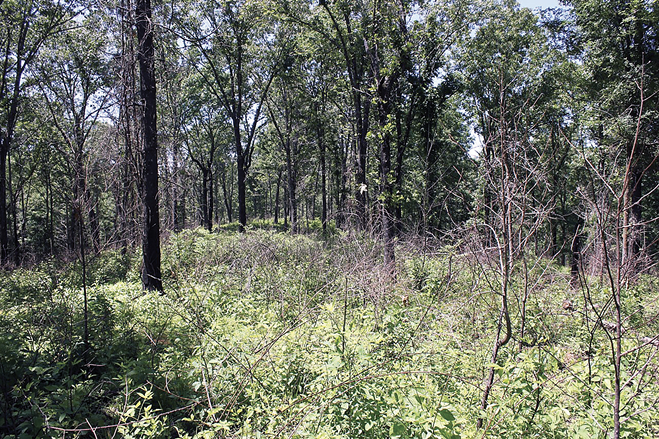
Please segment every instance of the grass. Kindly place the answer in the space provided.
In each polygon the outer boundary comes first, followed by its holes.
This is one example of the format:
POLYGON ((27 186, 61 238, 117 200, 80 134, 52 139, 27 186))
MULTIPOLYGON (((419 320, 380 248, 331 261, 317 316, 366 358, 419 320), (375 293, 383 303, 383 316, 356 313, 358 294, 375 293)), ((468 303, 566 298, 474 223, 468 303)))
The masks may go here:
MULTIPOLYGON (((432 254, 400 245, 395 279, 382 267, 379 243, 337 234, 328 242, 253 227, 245 236, 226 229, 211 233, 197 228, 172 236, 163 251, 164 295, 141 292, 136 260, 116 253, 104 254, 92 263, 89 318, 91 349, 85 353, 82 341, 82 301, 78 265, 59 266, 51 262, 26 270, 2 274, 0 299, 1 433, 4 437, 291 437, 339 438, 606 437, 612 426, 610 399, 612 394, 609 341, 604 330, 593 321, 581 291, 570 290, 568 272, 548 261, 536 261, 525 280, 517 271, 512 284, 513 340, 505 347, 496 366, 496 380, 487 411, 479 408, 497 316, 496 272, 455 248, 438 249, 432 254), (519 339, 521 294, 529 285, 533 287, 526 306, 525 338, 519 339), (476 431, 477 418, 484 418, 484 429, 476 431), (574 305, 570 311, 562 306, 567 298, 574 305)), ((626 293, 624 307, 631 322, 623 344, 633 353, 625 357, 624 378, 632 382, 624 395, 625 437, 656 437, 659 430, 656 346, 638 341, 657 333, 657 278, 646 276, 626 293)), ((604 287, 591 289, 594 303, 604 304, 607 296, 604 287)))

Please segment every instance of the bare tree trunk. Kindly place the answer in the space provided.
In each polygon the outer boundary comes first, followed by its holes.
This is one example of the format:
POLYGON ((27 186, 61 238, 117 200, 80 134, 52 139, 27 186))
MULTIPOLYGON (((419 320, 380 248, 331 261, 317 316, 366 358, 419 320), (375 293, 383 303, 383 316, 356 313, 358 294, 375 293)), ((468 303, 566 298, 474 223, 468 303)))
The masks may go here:
POLYGON ((206 168, 202 168, 202 185, 201 200, 202 226, 206 228, 210 231, 211 227, 211 219, 209 218, 210 210, 208 204, 208 176, 209 172, 206 168))
POLYGON ((326 234, 327 230, 327 216, 328 218, 327 209, 327 186, 326 163, 326 148, 323 137, 322 132, 318 134, 319 136, 321 168, 321 187, 322 205, 321 218, 323 234, 326 234))
MULTIPOLYGON (((237 167, 238 188, 239 218, 239 228, 240 232, 245 232, 246 222, 247 224, 246 199, 246 166, 244 153, 240 144, 240 134, 237 133, 236 143, 238 148, 237 167)), ((237 129, 238 133, 239 133, 239 126, 237 129)))
POLYGON ((224 201, 225 206, 227 214, 228 223, 231 223, 233 218, 232 205, 232 191, 227 190, 227 186, 226 165, 224 171, 221 177, 221 182, 224 201))
POLYGON ((291 154, 290 139, 286 148, 287 177, 288 185, 288 199, 291 228, 291 233, 298 233, 299 226, 298 223, 298 211, 296 187, 296 183, 295 172, 291 154))
POLYGON ((182 229, 179 201, 179 187, 181 183, 179 169, 179 158, 180 154, 179 147, 179 142, 175 140, 173 147, 173 157, 172 164, 173 162, 172 177, 172 223, 174 231, 178 232, 182 229))
POLYGON ((274 210, 274 224, 278 224, 279 217, 280 195, 281 187, 282 171, 280 168, 278 171, 275 199, 274 210))
POLYGON ((144 233, 143 240, 143 287, 147 290, 163 291, 161 273, 159 216, 158 205, 158 155, 156 109, 156 85, 154 67, 154 56, 153 29, 150 0, 138 0, 136 12, 136 22, 138 41, 138 56, 140 71, 140 90, 144 107, 143 120, 144 127, 143 176, 144 233))

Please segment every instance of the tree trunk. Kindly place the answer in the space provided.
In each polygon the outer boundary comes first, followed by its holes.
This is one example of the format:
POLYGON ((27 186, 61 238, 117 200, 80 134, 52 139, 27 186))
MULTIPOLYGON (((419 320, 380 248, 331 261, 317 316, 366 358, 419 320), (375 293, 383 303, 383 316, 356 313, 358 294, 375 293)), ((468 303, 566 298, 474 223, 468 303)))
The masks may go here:
POLYGON ((209 225, 210 221, 209 219, 208 196, 208 171, 204 168, 202 168, 202 189, 201 200, 202 226, 209 229, 209 225))
POLYGON ((367 191, 368 189, 366 180, 367 172, 367 143, 368 121, 370 106, 369 102, 362 104, 361 91, 357 90, 354 92, 356 125, 357 135, 357 145, 358 149, 357 154, 356 187, 357 213, 359 224, 359 229, 365 230, 368 222, 367 213, 367 191))
POLYGON ((140 72, 140 91, 144 107, 143 120, 144 129, 143 164, 143 194, 144 216, 143 257, 143 274, 142 279, 144 289, 162 291, 159 220, 158 201, 158 156, 156 109, 156 85, 154 67, 154 55, 153 32, 150 0, 138 0, 136 9, 138 45, 138 56, 140 72))
POLYGON ((179 210, 179 192, 180 178, 178 166, 179 166, 179 143, 175 140, 173 147, 173 155, 172 182, 173 180, 172 189, 172 225, 175 232, 179 232, 181 229, 181 224, 179 210))
POLYGON ((247 221, 246 206, 246 179, 245 160, 243 154, 239 152, 237 162, 238 191, 239 213, 239 231, 244 234, 247 221))
POLYGON ((7 183, 6 179, 7 173, 7 162, 9 147, 9 137, 2 137, 0 151, 0 256, 0 260, 3 267, 8 261, 8 235, 7 212, 7 201, 6 197, 7 187, 7 183))
POLYGON ((287 173, 288 191, 288 196, 291 230, 292 233, 297 233, 299 229, 298 220, 298 211, 296 187, 295 169, 293 169, 293 165, 290 141, 288 141, 289 144, 285 146, 286 154, 287 173))
POLYGON ((322 132, 319 134, 321 169, 321 181, 322 203, 321 219, 322 225, 323 234, 326 234, 327 230, 327 191, 326 158, 326 149, 323 137, 322 132))
POLYGON ((209 171, 208 196, 208 215, 207 213, 208 219, 207 228, 209 232, 212 232, 213 221, 214 207, 214 177, 212 170, 209 171))
POLYGON ((226 168, 225 166, 223 175, 221 177, 222 190, 223 194, 224 202, 227 214, 228 223, 232 223, 232 207, 231 194, 227 187, 227 183, 226 168))
POLYGON ((274 215, 274 224, 278 224, 279 217, 280 195, 281 186, 282 172, 281 167, 278 171, 276 190, 275 196, 274 215))

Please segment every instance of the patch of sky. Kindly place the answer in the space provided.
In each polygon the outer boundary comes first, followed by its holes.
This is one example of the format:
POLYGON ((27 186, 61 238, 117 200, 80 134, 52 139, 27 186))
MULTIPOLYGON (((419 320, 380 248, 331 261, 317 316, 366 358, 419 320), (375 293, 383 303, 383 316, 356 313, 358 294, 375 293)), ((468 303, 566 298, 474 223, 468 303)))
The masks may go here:
POLYGON ((550 8, 554 8, 565 7, 560 4, 559 0, 518 0, 521 7, 525 7, 531 9, 541 8, 543 9, 550 8))

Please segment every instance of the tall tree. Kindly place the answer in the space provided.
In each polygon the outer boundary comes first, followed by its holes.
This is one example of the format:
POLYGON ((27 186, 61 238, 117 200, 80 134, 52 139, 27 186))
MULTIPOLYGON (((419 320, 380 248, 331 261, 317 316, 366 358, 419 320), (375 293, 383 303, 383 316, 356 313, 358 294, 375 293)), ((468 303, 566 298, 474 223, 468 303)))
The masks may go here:
POLYGON ((581 154, 592 179, 585 183, 590 189, 585 201, 589 204, 596 224, 593 234, 597 249, 597 262, 607 281, 610 294, 608 302, 601 310, 590 301, 590 311, 596 315, 599 322, 606 313, 611 313, 616 322, 609 327, 601 325, 610 342, 613 389, 613 437, 619 438, 624 431, 624 410, 629 401, 624 392, 631 382, 623 380, 626 366, 623 360, 627 349, 623 344, 624 324, 628 317, 624 316, 623 301, 628 285, 643 268, 640 257, 643 251, 644 224, 656 222, 656 215, 648 221, 643 220, 643 206, 656 198, 657 185, 646 187, 652 176, 650 171, 656 170, 657 150, 659 135, 659 116, 656 111, 659 105, 659 10, 654 2, 619 0, 608 2, 589 0, 572 0, 567 3, 573 7, 576 29, 575 38, 581 53, 586 80, 581 88, 586 99, 583 118, 590 131, 586 140, 591 146, 581 154))
POLYGON ((220 161, 224 158, 219 154, 224 152, 222 146, 232 141, 227 134, 231 132, 231 127, 227 125, 226 115, 211 94, 205 93, 198 83, 192 86, 186 103, 188 107, 186 111, 189 125, 185 128, 185 143, 189 158, 200 171, 202 184, 201 199, 202 221, 204 226, 211 232, 215 208, 215 184, 220 161))
POLYGON ((643 222, 642 215, 644 194, 653 192, 644 190, 643 181, 651 169, 655 169, 656 150, 652 146, 659 136, 658 122, 659 118, 654 110, 659 104, 659 24, 659 9, 647 2, 624 0, 603 3, 591 0, 572 0, 567 3, 573 6, 576 27, 574 38, 581 52, 588 81, 584 93, 588 100, 585 110, 585 120, 591 128, 591 138, 600 148, 607 149, 613 153, 620 151, 625 160, 619 164, 628 171, 629 180, 625 185, 622 198, 621 261, 626 273, 631 274, 638 271, 637 260, 642 248, 643 222))
POLYGON ((247 222, 247 208, 246 189, 247 175, 251 165, 258 131, 263 124, 262 111, 273 80, 279 68, 283 52, 280 39, 271 23, 267 27, 265 17, 274 18, 262 3, 256 2, 218 0, 205 4, 198 3, 186 11, 180 11, 179 31, 191 47, 191 62, 198 69, 210 91, 221 104, 231 121, 237 166, 239 220, 240 228, 243 232, 247 222))
MULTIPOLYGON (((513 2, 504 2, 492 11, 467 44, 463 59, 467 88, 472 105, 471 110, 478 123, 477 130, 483 138, 483 150, 480 154, 479 165, 482 193, 479 207, 484 211, 480 227, 484 232, 484 248, 496 249, 494 284, 500 303, 490 362, 496 363, 500 350, 512 339, 513 328, 508 301, 514 292, 512 282, 516 261, 524 260, 526 250, 550 214, 554 201, 544 195, 548 192, 546 174, 543 168, 544 145, 534 142, 534 130, 541 122, 544 115, 542 85, 544 76, 551 70, 548 62, 550 50, 546 43, 547 39, 534 14, 526 8, 521 9, 513 2)), ((481 403, 481 409, 487 410, 489 395, 494 383, 494 367, 489 367, 481 403)), ((523 337, 525 317, 524 305, 528 297, 521 297, 520 333, 523 337)), ((482 418, 477 421, 479 429, 483 422, 482 418)))
POLYGON ((143 287, 147 290, 163 291, 161 270, 160 234, 158 195, 158 152, 156 106, 156 83, 154 67, 154 27, 150 0, 138 0, 136 7, 136 26, 138 42, 138 48, 137 57, 139 61, 140 77, 140 90, 143 108, 143 132, 144 140, 142 156, 143 161, 142 176, 142 196, 144 209, 143 260, 143 270, 142 279, 143 287))
POLYGON ((371 108, 371 101, 365 94, 368 84, 369 67, 366 52, 366 36, 369 31, 368 27, 373 17, 370 12, 368 2, 356 4, 354 8, 348 2, 330 2, 322 0, 320 6, 330 21, 324 24, 319 19, 311 22, 312 27, 330 40, 335 48, 341 53, 350 86, 350 94, 352 107, 351 118, 353 125, 353 134, 356 142, 354 194, 356 201, 358 226, 365 228, 368 222, 368 186, 367 182, 368 140, 369 125, 371 108))
MULTIPOLYGON (((96 217, 98 208, 90 203, 90 194, 87 186, 86 151, 87 141, 94 126, 99 117, 108 107, 109 94, 107 89, 109 82, 107 59, 102 58, 105 51, 105 42, 92 36, 91 29, 98 29, 97 22, 88 16, 82 23, 82 28, 68 31, 53 39, 51 44, 45 46, 34 69, 51 121, 63 140, 64 149, 58 148, 71 166, 72 196, 70 243, 70 250, 76 248, 75 243, 83 234, 85 221, 89 221, 93 231, 98 228, 96 217)), ((100 246, 97 240, 93 240, 95 250, 100 246)))
POLYGON ((8 192, 7 162, 18 119, 20 99, 25 87, 23 76, 27 67, 33 60, 46 40, 59 31, 71 17, 70 5, 65 2, 56 2, 48 0, 30 0, 19 2, 0 2, 0 19, 2 23, 0 33, 0 44, 3 50, 0 71, 0 122, 3 130, 0 136, 0 264, 7 264, 9 255, 7 190, 8 192))

